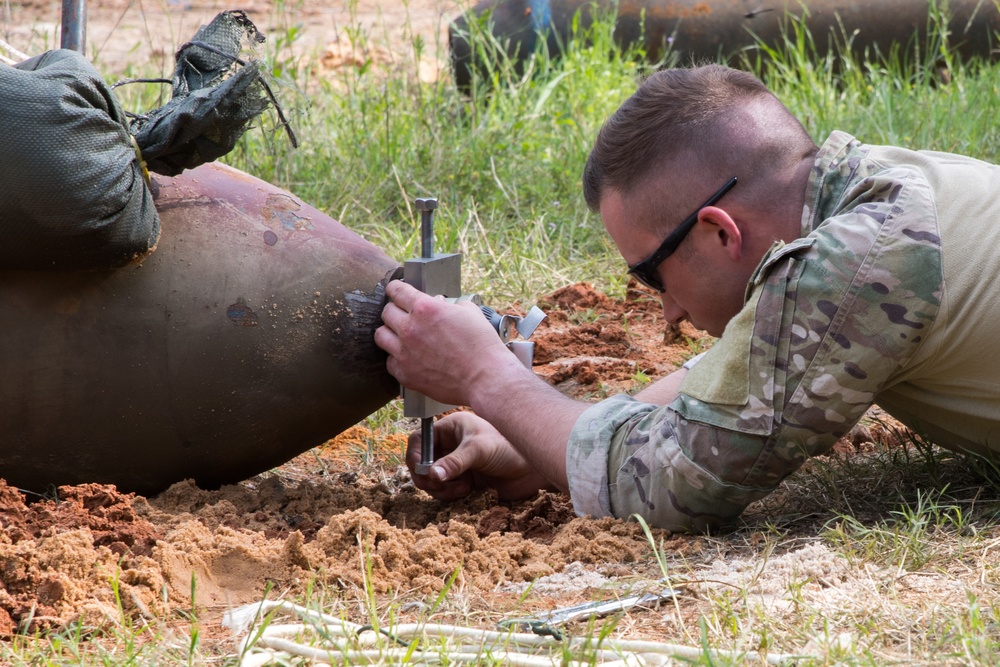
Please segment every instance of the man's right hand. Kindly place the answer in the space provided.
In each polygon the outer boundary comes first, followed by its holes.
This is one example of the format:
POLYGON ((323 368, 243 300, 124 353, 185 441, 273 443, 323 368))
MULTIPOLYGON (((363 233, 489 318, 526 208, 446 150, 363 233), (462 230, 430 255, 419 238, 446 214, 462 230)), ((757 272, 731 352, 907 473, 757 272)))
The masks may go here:
POLYGON ((517 500, 530 498, 543 489, 556 489, 553 485, 533 468, 492 425, 471 412, 454 412, 434 423, 434 438, 435 452, 439 457, 432 466, 428 476, 415 473, 421 454, 421 433, 417 431, 411 434, 408 441, 406 459, 414 485, 440 500, 455 500, 466 496, 478 489, 494 488, 501 500, 517 500))

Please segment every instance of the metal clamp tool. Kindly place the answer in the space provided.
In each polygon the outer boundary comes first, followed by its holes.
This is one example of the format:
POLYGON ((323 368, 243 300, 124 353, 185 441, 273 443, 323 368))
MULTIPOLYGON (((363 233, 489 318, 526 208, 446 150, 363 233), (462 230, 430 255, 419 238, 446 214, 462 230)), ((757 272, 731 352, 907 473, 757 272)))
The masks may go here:
MULTIPOLYGON (((546 316, 536 305, 523 317, 499 313, 485 305, 477 294, 461 295, 461 257, 459 253, 439 254, 434 251, 433 213, 439 207, 437 198, 419 198, 414 201, 415 208, 421 212, 421 257, 408 260, 404 263, 403 281, 428 294, 441 295, 454 302, 468 300, 479 306, 502 340, 527 369, 531 369, 533 361, 534 343, 528 339, 546 316), (520 336, 520 340, 511 340, 515 333, 520 336)), ((404 387, 402 391, 404 406, 404 416, 408 418, 420 418, 422 443, 421 452, 421 461, 415 469, 418 474, 427 475, 434 460, 433 425, 435 416, 455 407, 435 400, 404 387)))
POLYGON ((531 632, 541 635, 546 635, 561 639, 561 633, 557 627, 575 620, 594 618, 628 610, 634 607, 656 604, 679 595, 681 591, 671 588, 665 588, 655 592, 641 594, 619 599, 586 603, 558 609, 532 617, 520 617, 503 620, 498 623, 498 628, 502 630, 511 630, 517 632, 531 632))

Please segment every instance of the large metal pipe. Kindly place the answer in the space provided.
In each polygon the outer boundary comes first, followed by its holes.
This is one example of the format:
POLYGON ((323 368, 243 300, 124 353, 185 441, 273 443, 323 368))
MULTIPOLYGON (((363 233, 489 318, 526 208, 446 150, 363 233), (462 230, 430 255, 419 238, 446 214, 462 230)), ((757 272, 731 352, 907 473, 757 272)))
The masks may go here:
MULTIPOLYGON (((708 59, 734 60, 740 53, 753 48, 760 42, 769 45, 780 44, 789 29, 789 18, 794 17, 807 27, 820 53, 825 53, 833 41, 849 42, 857 54, 876 47, 884 54, 894 45, 928 45, 928 29, 932 23, 932 0, 664 0, 483 0, 454 20, 449 29, 450 50, 456 83, 465 90, 471 85, 473 74, 494 65, 475 56, 476 26, 489 26, 489 32, 516 63, 521 64, 544 40, 550 53, 557 55, 572 36, 573 17, 579 13, 579 24, 584 30, 592 24, 594 8, 606 14, 616 10, 614 39, 621 45, 641 45, 649 61, 659 61, 667 46, 681 64, 708 59)), ((940 5, 947 8, 950 46, 963 56, 994 56, 995 35, 1000 28, 1000 8, 990 0, 951 0, 940 5)))
POLYGON ((355 424, 397 395, 398 385, 385 370, 384 356, 373 343, 373 331, 379 324, 386 280, 401 268, 381 250, 291 194, 237 170, 212 163, 173 178, 154 176, 153 187, 163 230, 157 249, 140 263, 108 273, 0 272, 0 369, 0 477, 21 488, 43 492, 52 485, 91 482, 116 483, 121 489, 151 494, 188 477, 207 487, 240 480, 275 466, 355 424))

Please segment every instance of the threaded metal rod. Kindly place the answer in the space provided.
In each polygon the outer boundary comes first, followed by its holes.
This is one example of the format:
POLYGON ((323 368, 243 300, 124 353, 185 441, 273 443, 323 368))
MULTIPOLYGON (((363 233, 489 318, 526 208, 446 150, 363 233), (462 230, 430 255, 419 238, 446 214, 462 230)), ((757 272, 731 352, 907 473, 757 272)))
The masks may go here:
POLYGON ((434 460, 434 434, 433 430, 434 422, 434 417, 421 418, 421 468, 424 474, 428 474, 430 467, 434 460))
MULTIPOLYGON (((434 255, 434 238, 433 215, 438 203, 437 198, 417 198, 415 202, 415 208, 421 212, 421 254, 423 259, 432 259, 434 255)), ((417 472, 425 475, 429 473, 431 465, 434 461, 434 436, 433 431, 434 417, 423 417, 421 421, 421 460, 417 468, 417 472)))
POLYGON ((436 198, 419 198, 415 200, 415 206, 421 213, 421 256, 425 259, 429 259, 434 257, 434 240, 433 213, 439 204, 436 198))

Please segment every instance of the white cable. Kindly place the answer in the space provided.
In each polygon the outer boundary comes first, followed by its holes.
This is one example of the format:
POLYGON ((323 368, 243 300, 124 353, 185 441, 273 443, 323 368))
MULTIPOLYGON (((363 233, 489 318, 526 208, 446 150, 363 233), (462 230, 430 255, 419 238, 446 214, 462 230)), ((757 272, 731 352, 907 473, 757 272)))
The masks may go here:
POLYGON ((240 643, 239 651, 242 655, 239 667, 262 667, 295 656, 311 660, 313 665, 341 664, 345 665, 396 658, 412 664, 440 664, 442 660, 464 663, 500 661, 518 667, 557 667, 563 664, 564 650, 583 650, 599 667, 638 667, 659 661, 656 656, 696 660, 706 656, 731 660, 764 658, 769 665, 781 665, 805 659, 817 659, 813 656, 702 648, 653 641, 603 639, 597 642, 591 637, 570 637, 563 641, 535 634, 484 630, 444 624, 402 624, 391 628, 391 637, 400 640, 421 640, 417 647, 379 647, 386 637, 372 629, 290 603, 266 601, 227 612, 222 623, 237 633, 249 630, 240 643), (273 623, 255 631, 249 624, 275 608, 306 619, 308 623, 273 623), (288 638, 313 633, 319 646, 303 644, 288 638), (551 655, 539 655, 540 651, 549 651, 551 655))
POLYGON ((12 65, 29 58, 29 56, 21 52, 11 45, 0 38, 0 50, 6 51, 10 56, 18 60, 11 60, 0 54, 0 59, 12 65))
MULTIPOLYGON (((435 632, 429 633, 438 639, 447 639, 459 634, 469 639, 481 640, 470 644, 460 643, 433 644, 425 641, 419 653, 424 655, 441 653, 438 649, 444 646, 468 649, 478 645, 480 658, 483 649, 488 649, 492 657, 501 652, 506 656, 523 655, 510 649, 551 649, 555 647, 552 639, 528 634, 513 636, 507 633, 500 633, 494 638, 505 641, 486 642, 485 632, 452 626, 435 626, 451 631, 443 633, 435 632)), ((311 654, 307 657, 339 655, 345 662, 351 662, 349 656, 370 656, 375 654, 390 655, 409 653, 409 647, 359 649, 355 647, 377 647, 379 641, 384 641, 382 634, 372 632, 361 636, 352 636, 352 642, 338 643, 327 640, 321 653, 311 654)), ((287 637, 304 633, 310 630, 325 634, 337 634, 336 629, 329 626, 318 627, 301 624, 270 625, 260 634, 253 647, 263 647, 292 652, 295 644, 288 641, 287 637)), ((618 661, 622 656, 621 651, 604 649, 592 649, 587 651, 605 664, 609 661, 618 661)), ((530 664, 550 665, 553 660, 546 658, 527 660, 530 664)), ((449 659, 456 659, 454 653, 448 653, 449 659)), ((400 638, 394 631, 391 636, 400 638)), ((556 662, 562 662, 560 657, 556 662)))
POLYGON ((249 604, 226 612, 223 617, 222 625, 235 634, 240 634, 248 630, 253 622, 261 616, 275 609, 280 609, 293 615, 330 625, 340 625, 355 632, 364 627, 333 616, 285 601, 265 601, 249 604))

